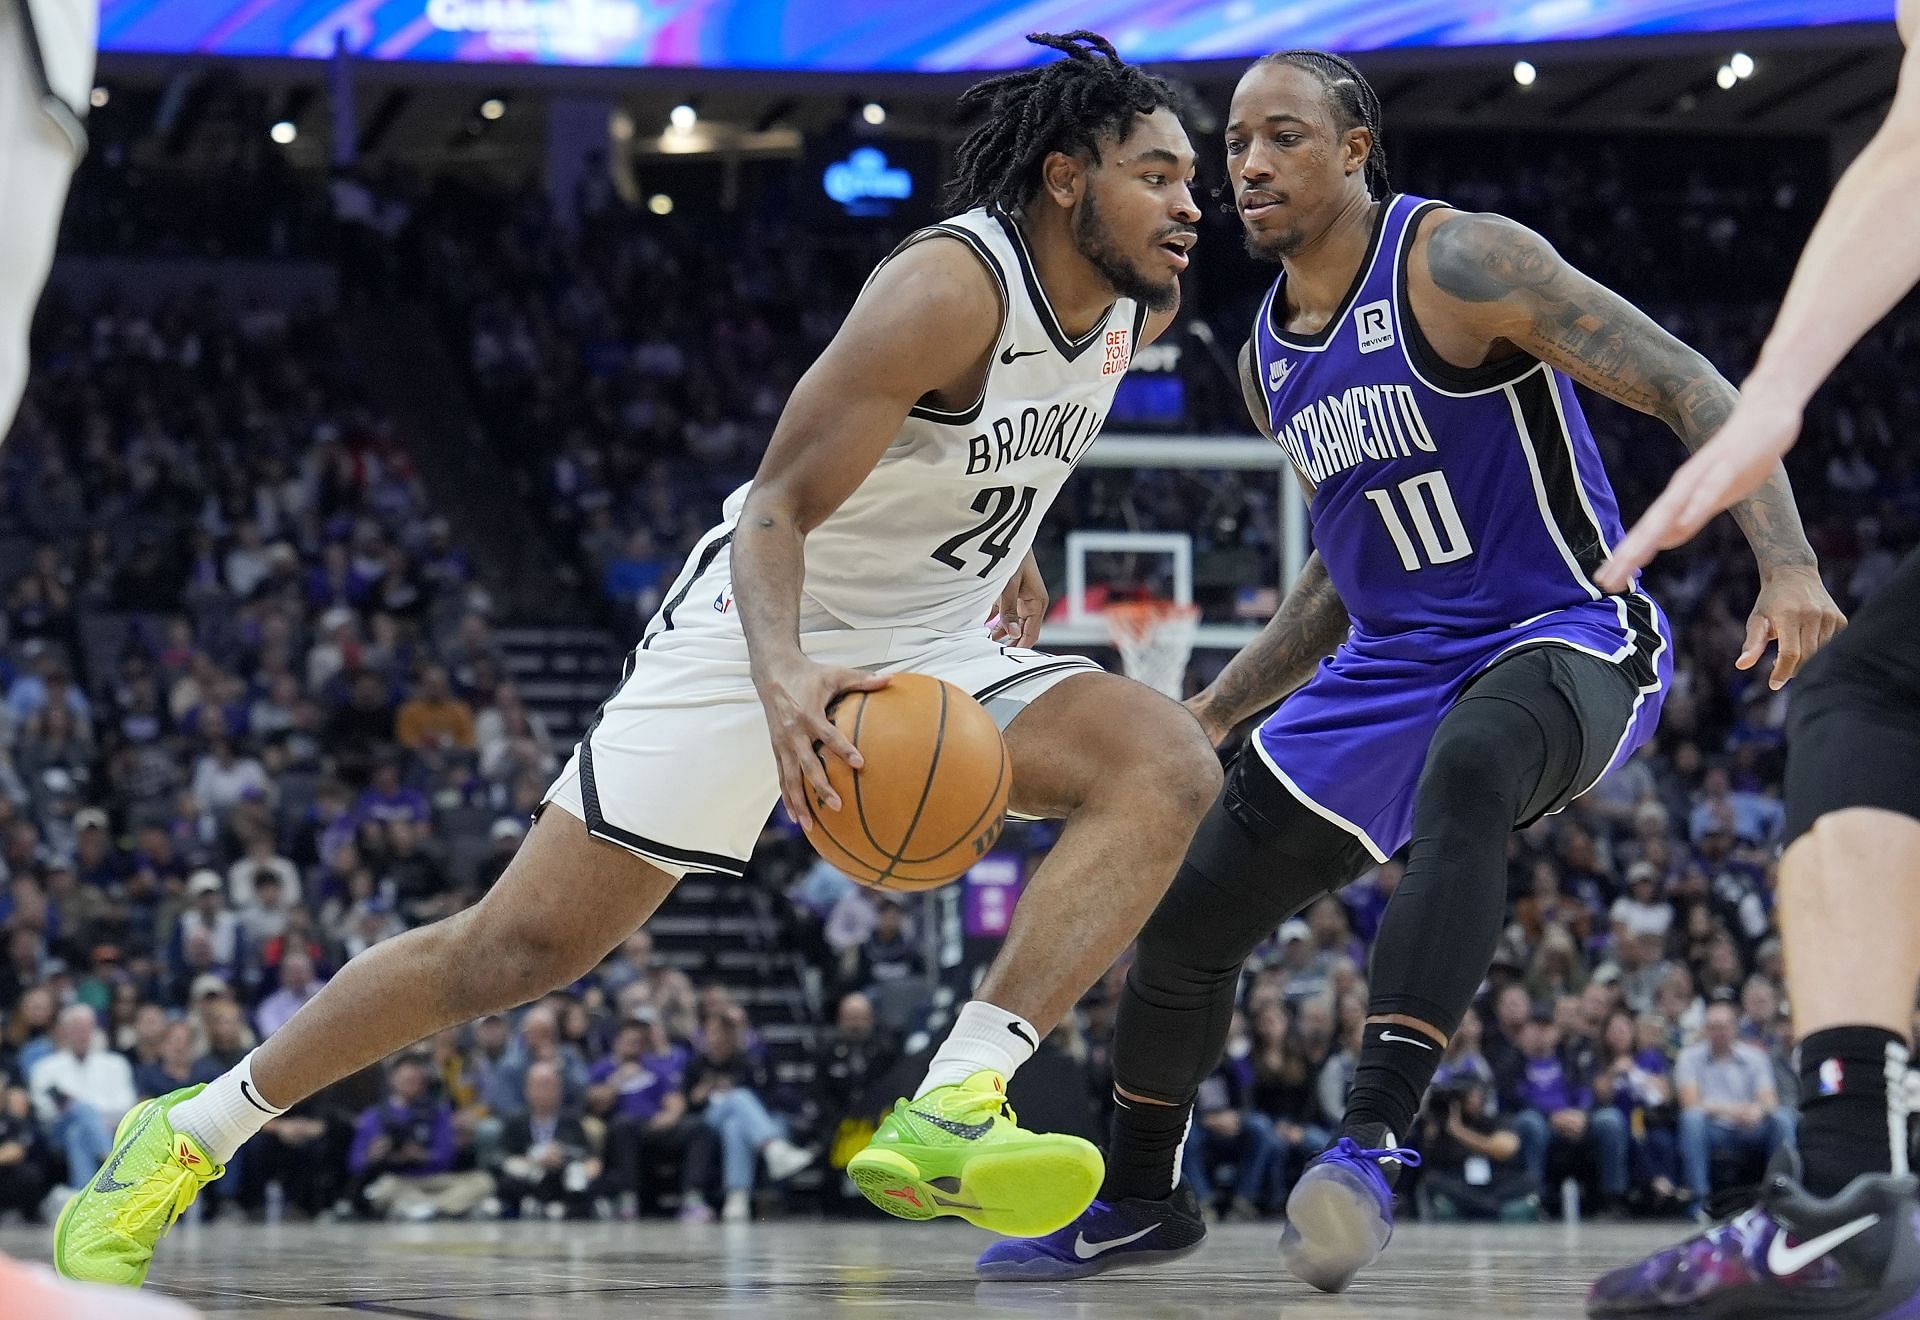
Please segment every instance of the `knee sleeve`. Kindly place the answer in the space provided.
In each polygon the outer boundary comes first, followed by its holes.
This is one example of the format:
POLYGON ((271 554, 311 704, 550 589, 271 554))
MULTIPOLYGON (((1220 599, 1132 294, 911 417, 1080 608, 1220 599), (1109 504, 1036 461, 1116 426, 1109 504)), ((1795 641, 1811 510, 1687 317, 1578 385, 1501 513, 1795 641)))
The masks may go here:
POLYGON ((1440 724, 1417 792, 1413 836, 1406 873, 1385 913, 1373 956, 1371 1014, 1411 1016, 1451 1036, 1486 974, 1503 924, 1506 904, 1505 858, 1508 835, 1542 796, 1560 791, 1550 765, 1579 761, 1579 731, 1573 709, 1549 690, 1524 705, 1502 696, 1468 694, 1440 724), (1555 752, 1554 739, 1571 739, 1571 749, 1555 752))
POLYGON ((1236 764, 1220 799, 1205 817, 1169 890, 1141 932, 1119 1007, 1113 1053, 1115 1081, 1129 1093, 1165 1103, 1186 1104, 1221 1056, 1230 1024, 1239 976, 1246 957, 1284 921, 1315 898, 1354 879, 1364 858, 1351 838, 1293 801, 1263 765, 1236 764))

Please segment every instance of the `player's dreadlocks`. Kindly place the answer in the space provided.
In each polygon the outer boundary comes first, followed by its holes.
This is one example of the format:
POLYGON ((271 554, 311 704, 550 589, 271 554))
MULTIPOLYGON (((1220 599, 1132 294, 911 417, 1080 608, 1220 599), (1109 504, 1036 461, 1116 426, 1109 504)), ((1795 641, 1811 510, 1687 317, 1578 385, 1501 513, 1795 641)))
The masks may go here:
POLYGON ((1291 65, 1311 73, 1328 89, 1343 121, 1340 126, 1343 131, 1363 126, 1370 130, 1373 141, 1365 167, 1365 180, 1370 196, 1377 200, 1391 195, 1379 100, 1373 88, 1353 64, 1337 55, 1321 51, 1298 49, 1263 56, 1259 63, 1291 65))
POLYGON ((978 82, 961 95, 957 106, 963 119, 983 116, 958 147, 946 198, 956 212, 987 205, 1013 209, 1025 203, 1040 183, 1039 165, 1053 151, 1083 155, 1098 164, 1102 137, 1125 137, 1134 116, 1176 105, 1176 93, 1168 83, 1122 61, 1110 42, 1093 32, 1081 30, 1062 35, 1029 34, 1027 41, 1062 52, 1068 57, 978 82))

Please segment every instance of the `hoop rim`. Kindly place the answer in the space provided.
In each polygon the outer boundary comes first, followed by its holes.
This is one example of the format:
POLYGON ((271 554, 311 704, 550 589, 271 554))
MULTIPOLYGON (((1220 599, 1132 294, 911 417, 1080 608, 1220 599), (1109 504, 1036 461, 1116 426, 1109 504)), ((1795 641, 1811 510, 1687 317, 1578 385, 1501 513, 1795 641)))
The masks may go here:
POLYGON ((1197 627, 1203 612, 1198 604, 1183 604, 1163 597, 1111 602, 1102 608, 1101 617, 1116 640, 1132 642, 1146 639, 1166 628, 1197 627))

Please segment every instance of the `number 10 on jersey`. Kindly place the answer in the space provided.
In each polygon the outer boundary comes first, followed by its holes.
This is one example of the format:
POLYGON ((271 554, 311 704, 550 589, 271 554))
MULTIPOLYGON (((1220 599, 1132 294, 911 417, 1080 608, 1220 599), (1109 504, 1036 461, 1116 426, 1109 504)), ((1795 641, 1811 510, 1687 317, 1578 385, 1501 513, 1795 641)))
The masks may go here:
POLYGON ((1471 556, 1474 552, 1443 472, 1435 471, 1412 477, 1392 489, 1366 490, 1365 497, 1375 505, 1406 571, 1418 572, 1422 567, 1445 564, 1471 556), (1403 521, 1398 505, 1403 505, 1408 517, 1403 521), (1411 522, 1415 536, 1409 536, 1407 523, 1411 522))

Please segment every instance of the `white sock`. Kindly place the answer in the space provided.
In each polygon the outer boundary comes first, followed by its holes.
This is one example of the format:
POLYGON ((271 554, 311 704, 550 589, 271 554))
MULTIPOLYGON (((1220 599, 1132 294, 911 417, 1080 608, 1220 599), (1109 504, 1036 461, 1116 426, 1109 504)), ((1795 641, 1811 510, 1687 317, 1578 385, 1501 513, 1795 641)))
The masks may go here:
POLYGON ((233 1068, 208 1085, 201 1094, 174 1107, 168 1116, 173 1128, 194 1138, 217 1164, 227 1164, 241 1145, 258 1133, 268 1121, 286 1112, 265 1102, 252 1078, 251 1063, 254 1056, 252 1051, 233 1068))
POLYGON ((946 1040, 932 1060, 926 1077, 913 1098, 917 1100, 938 1087, 959 1084, 978 1071, 990 1069, 1010 1081, 1019 1067, 1034 1055, 1039 1039, 1035 1028, 1023 1017, 989 1003, 976 1000, 964 1004, 946 1040))

